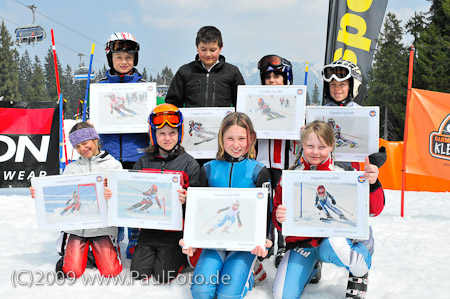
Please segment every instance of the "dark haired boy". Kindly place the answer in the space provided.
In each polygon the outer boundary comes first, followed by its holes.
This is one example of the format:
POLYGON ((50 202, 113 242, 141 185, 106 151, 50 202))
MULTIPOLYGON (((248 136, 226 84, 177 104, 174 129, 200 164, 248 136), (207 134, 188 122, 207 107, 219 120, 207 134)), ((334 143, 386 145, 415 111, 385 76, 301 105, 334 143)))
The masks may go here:
POLYGON ((198 31, 196 39, 197 54, 195 60, 179 68, 170 85, 165 101, 178 107, 236 107, 237 89, 237 85, 245 85, 244 78, 237 67, 226 62, 224 56, 220 55, 223 47, 222 35, 218 29, 212 26, 204 26, 198 31))

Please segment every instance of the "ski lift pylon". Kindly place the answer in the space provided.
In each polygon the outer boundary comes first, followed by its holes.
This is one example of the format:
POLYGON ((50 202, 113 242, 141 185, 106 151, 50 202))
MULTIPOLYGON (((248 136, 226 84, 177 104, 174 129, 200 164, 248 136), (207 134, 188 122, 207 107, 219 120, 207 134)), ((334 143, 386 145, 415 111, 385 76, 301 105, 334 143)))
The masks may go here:
POLYGON ((37 7, 33 4, 33 5, 26 6, 32 11, 33 17, 33 24, 20 27, 19 27, 15 30, 16 40, 16 44, 19 46, 23 44, 34 44, 34 43, 43 41, 46 37, 46 35, 45 31, 41 26, 37 25, 34 24, 35 20, 35 15, 34 11, 37 7))

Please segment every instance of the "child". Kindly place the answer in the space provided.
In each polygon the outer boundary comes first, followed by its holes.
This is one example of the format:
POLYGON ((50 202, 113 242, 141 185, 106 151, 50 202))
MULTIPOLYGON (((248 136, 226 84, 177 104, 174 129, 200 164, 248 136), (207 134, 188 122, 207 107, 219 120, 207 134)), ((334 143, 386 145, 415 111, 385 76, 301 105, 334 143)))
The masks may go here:
POLYGON ((194 61, 181 67, 175 75, 170 85, 165 101, 179 107, 236 107, 237 91, 237 86, 246 84, 238 68, 226 62, 224 56, 220 55, 223 47, 222 36, 220 31, 216 28, 212 26, 204 26, 198 31, 196 39, 197 54, 194 61))
MULTIPOLYGON (((259 139, 257 143, 257 156, 256 160, 264 164, 269 170, 271 174, 271 181, 273 185, 273 190, 275 190, 280 178, 283 169, 288 169, 295 159, 295 142, 290 140, 279 140, 259 139)), ((293 85, 293 79, 292 65, 290 61, 277 55, 266 55, 259 60, 258 67, 260 71, 261 85, 293 85)), ((285 253, 285 243, 281 232, 278 232, 277 243, 278 247, 275 259, 275 267, 277 267, 285 253)), ((264 101, 260 99, 257 104, 263 112, 264 101)), ((280 98, 281 105, 288 104, 287 99, 283 98, 283 102, 280 98)), ((280 116, 272 116, 272 118, 280 116)))
MULTIPOLYGON (((180 201, 184 204, 186 200, 186 189, 190 186, 199 186, 200 167, 194 158, 185 152, 181 145, 183 137, 183 117, 178 108, 170 104, 165 103, 155 107, 148 118, 150 139, 152 144, 132 169, 162 173, 182 173, 182 187, 179 191, 180 201)), ((186 265, 186 257, 183 253, 178 243, 183 236, 183 231, 169 231, 150 229, 141 229, 137 245, 132 257, 131 266, 131 271, 136 271, 140 280, 153 276, 158 282, 166 283, 175 278, 186 265)))
POLYGON ((229 230, 236 220, 237 218, 238 222, 238 226, 242 228, 242 223, 240 217, 240 209, 239 211, 240 204, 238 200, 237 201, 232 204, 232 205, 218 210, 216 214, 220 214, 222 212, 226 211, 226 213, 224 217, 221 222, 215 225, 209 229, 207 233, 209 234, 213 232, 215 230, 220 227, 225 226, 222 232, 229 232, 229 230), (231 224, 225 225, 228 222, 231 224))
MULTIPOLYGON (((218 136, 219 148, 216 159, 203 165, 201 172, 202 184, 213 187, 243 188, 270 187, 270 175, 265 167, 260 163, 254 160, 255 153, 256 133, 250 120, 246 114, 236 112, 228 115, 223 119, 218 136)), ((250 252, 217 250, 213 249, 203 249, 194 271, 193 282, 191 293, 194 298, 223 298, 243 298, 247 292, 253 288, 254 276, 253 269, 257 256, 265 257, 272 242, 266 239, 265 250, 258 246, 250 252), (210 278, 220 272, 220 275, 214 284, 209 283, 210 278), (232 279, 224 281, 222 277, 229 277, 232 279), (204 277, 203 281, 195 277, 204 277)), ((182 251, 191 256, 196 249, 188 248, 182 251)), ((184 245, 184 241, 180 239, 180 245, 184 245)), ((259 215, 265 218, 266 215, 259 215)))
MULTIPOLYGON (((59 276, 62 273, 69 276, 78 277, 84 273, 87 262, 89 247, 91 247, 93 252, 96 265, 102 276, 117 276, 122 270, 122 265, 116 239, 117 239, 118 231, 116 227, 105 227, 107 228, 88 229, 68 231, 64 232, 61 247, 61 259, 57 262, 56 271, 59 276)), ((72 145, 80 155, 79 159, 67 165, 62 175, 95 172, 104 172, 115 169, 122 169, 122 165, 109 154, 101 148, 99 136, 93 126, 86 122, 81 122, 74 125, 69 134, 69 139, 72 145)), ((33 199, 35 190, 30 188, 33 199)))
MULTIPOLYGON (((343 238, 328 238, 324 239, 307 237, 286 237, 286 247, 287 251, 278 268, 273 285, 273 294, 275 298, 299 298, 308 281, 315 275, 314 266, 318 261, 329 262, 348 269, 353 280, 359 283, 348 285, 347 290, 348 298, 364 298, 351 295, 360 292, 365 292, 367 288, 367 281, 364 277, 371 265, 371 257, 373 253, 373 236, 370 228, 369 240, 360 242, 343 238)), ((309 170, 340 171, 344 170, 335 165, 331 154, 335 143, 334 132, 327 123, 320 121, 314 121, 306 126, 302 132, 300 140, 303 150, 299 153, 296 163, 290 168, 297 170, 309 170)), ((366 156, 365 178, 370 182, 370 216, 377 216, 382 210, 384 206, 384 193, 377 180, 378 168, 370 163, 366 156)), ((277 228, 281 231, 281 223, 285 221, 286 207, 282 205, 282 186, 278 185, 275 195, 273 215, 273 221, 277 228)))
POLYGON ((320 220, 325 221, 333 218, 329 212, 328 209, 329 209, 339 216, 340 219, 347 220, 347 219, 343 213, 334 205, 336 205, 336 201, 334 197, 327 191, 326 191, 324 186, 323 185, 319 185, 316 192, 315 203, 315 207, 320 211, 324 211, 325 213, 325 217, 321 217, 320 220))
MULTIPOLYGON (((111 35, 105 46, 106 57, 110 68, 106 73, 106 77, 99 80, 97 83, 138 83, 145 82, 141 75, 135 67, 138 63, 138 55, 140 47, 133 35, 127 32, 116 32, 111 35)), ((149 143, 149 138, 147 133, 135 133, 133 134, 102 134, 101 137, 105 149, 118 160, 122 162, 123 168, 130 169, 143 153, 143 149, 147 147, 149 143)), ((131 259, 137 240, 139 233, 139 229, 135 228, 128 228, 128 238, 129 242, 126 251, 126 257, 131 259)), ((114 110, 122 115, 124 114, 119 108, 124 109, 125 107, 123 103, 124 99, 119 99, 112 92, 110 95, 112 101, 111 106, 111 114, 114 110)), ((124 237, 123 227, 119 227, 119 234, 118 241, 121 242, 124 237)), ((135 111, 129 110, 128 112, 133 115, 135 111)))

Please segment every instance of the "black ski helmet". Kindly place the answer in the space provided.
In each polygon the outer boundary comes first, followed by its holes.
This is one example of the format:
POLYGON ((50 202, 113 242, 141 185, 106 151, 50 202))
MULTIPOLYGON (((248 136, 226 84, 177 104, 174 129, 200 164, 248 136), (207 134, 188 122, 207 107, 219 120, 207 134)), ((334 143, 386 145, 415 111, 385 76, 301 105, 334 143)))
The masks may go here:
POLYGON ((265 74, 268 72, 279 72, 283 75, 285 85, 293 85, 293 78, 292 65, 290 61, 277 55, 270 54, 262 57, 258 63, 258 68, 260 71, 261 84, 265 86, 265 74))

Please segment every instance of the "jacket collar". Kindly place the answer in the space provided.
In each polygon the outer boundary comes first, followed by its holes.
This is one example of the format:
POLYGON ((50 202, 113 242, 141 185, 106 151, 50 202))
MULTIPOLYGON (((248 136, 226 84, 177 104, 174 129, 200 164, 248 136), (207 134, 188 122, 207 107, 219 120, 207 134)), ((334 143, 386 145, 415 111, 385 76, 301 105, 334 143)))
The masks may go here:
POLYGON ((331 155, 328 158, 328 159, 317 165, 312 165, 302 156, 299 162, 299 164, 303 166, 303 170, 333 170, 334 166, 333 161, 331 155))
POLYGON ((232 156, 225 152, 224 155, 225 161, 234 163, 244 161, 242 160, 246 159, 246 155, 241 156, 237 158, 232 157, 232 156))

